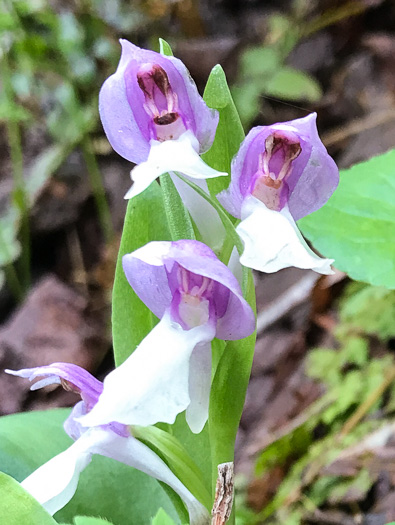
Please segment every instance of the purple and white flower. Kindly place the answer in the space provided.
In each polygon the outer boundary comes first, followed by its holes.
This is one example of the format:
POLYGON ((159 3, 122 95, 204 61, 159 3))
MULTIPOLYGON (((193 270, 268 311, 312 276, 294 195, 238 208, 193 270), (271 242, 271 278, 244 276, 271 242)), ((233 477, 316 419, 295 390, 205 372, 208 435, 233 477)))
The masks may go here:
POLYGON ((330 266, 333 261, 318 257, 307 245, 298 229, 295 221, 317 210, 325 204, 338 185, 339 175, 337 167, 319 138, 316 126, 316 113, 303 118, 269 126, 255 127, 250 131, 232 162, 231 182, 228 189, 219 194, 218 198, 229 213, 242 220, 236 229, 244 244, 244 251, 240 259, 243 265, 264 272, 271 273, 290 266, 314 270, 324 274, 332 273, 330 266))
POLYGON ((131 198, 142 192, 160 175, 167 172, 178 172, 195 179, 204 179, 227 174, 211 169, 199 156, 210 148, 214 139, 219 117, 218 113, 207 106, 200 95, 184 64, 177 58, 142 49, 125 40, 121 40, 122 52, 117 71, 105 81, 100 92, 99 101, 99 110, 103 126, 108 139, 114 149, 123 157, 137 164, 130 174, 134 183, 124 198, 131 198))
POLYGON ((249 336, 255 329, 255 315, 242 295, 239 283, 228 268, 215 255, 212 250, 201 242, 190 240, 182 240, 177 242, 154 241, 123 257, 123 267, 129 283, 140 298, 160 320, 128 359, 105 378, 103 392, 98 402, 88 415, 81 419, 81 423, 91 426, 109 423, 112 419, 127 424, 150 425, 159 422, 173 423, 178 413, 186 409, 186 417, 191 430, 196 433, 200 432, 207 420, 211 380, 211 342, 215 337, 225 340, 236 340, 249 336))
POLYGON ((55 363, 50 365, 16 371, 6 370, 7 373, 31 380, 43 378, 32 385, 31 390, 35 390, 51 384, 60 384, 67 390, 74 391, 81 395, 82 400, 76 404, 63 426, 66 432, 75 441, 68 449, 54 457, 31 474, 21 484, 50 514, 54 514, 68 503, 76 492, 80 474, 90 462, 93 455, 97 454, 114 459, 139 470, 167 484, 181 497, 188 509, 191 524, 206 525, 209 520, 208 512, 170 470, 166 464, 148 447, 133 437, 128 427, 113 420, 104 425, 93 428, 86 428, 79 423, 78 419, 87 414, 95 407, 103 390, 103 384, 79 366, 67 363, 55 363))

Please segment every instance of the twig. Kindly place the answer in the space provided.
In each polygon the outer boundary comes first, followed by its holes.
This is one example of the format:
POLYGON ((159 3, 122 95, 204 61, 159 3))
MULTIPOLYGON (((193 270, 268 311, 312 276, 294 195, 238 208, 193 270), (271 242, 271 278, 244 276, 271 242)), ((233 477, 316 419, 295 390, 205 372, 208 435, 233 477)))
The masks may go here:
POLYGON ((354 119, 351 123, 346 126, 342 126, 327 133, 322 136, 322 140, 326 147, 332 146, 352 136, 386 123, 395 120, 395 108, 377 112, 358 119, 354 119))
POLYGON ((234 495, 234 467, 232 462, 218 464, 218 476, 216 486, 215 498, 212 510, 212 525, 225 525, 231 514, 234 495))
POLYGON ((259 334, 279 319, 290 310, 301 303, 308 298, 319 277, 316 273, 310 272, 271 303, 258 314, 257 321, 257 334, 259 334))

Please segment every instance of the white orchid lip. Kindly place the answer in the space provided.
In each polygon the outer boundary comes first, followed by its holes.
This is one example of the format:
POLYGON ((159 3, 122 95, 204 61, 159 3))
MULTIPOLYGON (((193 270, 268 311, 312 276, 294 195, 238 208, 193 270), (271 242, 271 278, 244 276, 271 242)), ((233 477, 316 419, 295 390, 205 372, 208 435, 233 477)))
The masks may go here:
POLYGON ((103 392, 95 406, 88 414, 80 418, 79 422, 84 426, 95 426, 107 424, 114 420, 127 425, 147 426, 162 422, 172 424, 178 414, 186 409, 190 405, 189 384, 189 370, 191 354, 197 345, 209 342, 215 337, 215 328, 211 322, 186 330, 172 320, 167 312, 160 322, 147 336, 128 359, 105 378, 103 392))
POLYGON ((131 177, 134 183, 130 189, 125 195, 125 199, 133 198, 142 192, 157 178, 164 173, 173 172, 179 172, 193 179, 204 179, 227 175, 227 173, 218 171, 208 166, 199 156, 197 139, 189 129, 176 139, 160 141, 156 140, 151 140, 149 154, 147 160, 134 167, 131 173, 131 177))
POLYGON ((290 266, 306 269, 310 269, 323 274, 332 274, 331 264, 333 260, 319 257, 309 248, 298 229, 296 224, 286 207, 279 212, 268 208, 259 200, 252 196, 245 200, 242 210, 242 220, 236 229, 244 245, 244 251, 239 261, 245 266, 267 273, 273 273, 290 266))

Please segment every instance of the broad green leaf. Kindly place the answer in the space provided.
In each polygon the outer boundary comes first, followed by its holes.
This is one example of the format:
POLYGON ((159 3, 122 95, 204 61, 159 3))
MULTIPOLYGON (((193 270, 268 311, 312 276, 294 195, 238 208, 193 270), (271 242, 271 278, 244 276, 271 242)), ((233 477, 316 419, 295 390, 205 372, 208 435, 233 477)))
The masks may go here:
POLYGON ((308 74, 290 67, 284 66, 275 74, 265 82, 263 89, 264 93, 277 97, 289 100, 305 100, 311 102, 317 102, 322 97, 322 91, 317 81, 308 74))
POLYGON ((113 339, 115 361, 118 366, 130 355, 141 341, 156 324, 158 320, 136 295, 128 283, 122 268, 122 258, 124 254, 131 252, 151 241, 158 240, 167 240, 171 237, 168 230, 161 190, 158 184, 155 180, 144 192, 129 201, 126 213, 124 226, 115 274, 112 303, 112 317, 113 339))
POLYGON ((11 525, 56 525, 56 522, 34 498, 21 487, 19 483, 9 476, 0 472, 0 523, 11 525))
POLYGON ((205 487, 210 491, 211 483, 212 470, 211 467, 211 452, 208 428, 207 423, 199 434, 192 433, 187 423, 186 424, 185 411, 177 416, 175 423, 171 427, 171 432, 183 446, 194 463, 198 465, 199 469, 202 474, 205 487))
POLYGON ((74 519, 74 525, 112 525, 110 522, 104 519, 95 517, 81 516, 76 516, 74 519))
POLYGON ((133 435, 137 438, 147 443, 150 447, 156 449, 171 467, 173 471, 180 480, 190 491, 197 499, 209 509, 211 505, 211 496, 204 483, 202 473, 199 468, 190 457, 180 442, 172 435, 154 426, 148 427, 133 427, 133 435))
POLYGON ((223 176, 207 180, 208 186, 211 194, 215 196, 229 185, 230 179, 230 167, 232 158, 237 152, 244 137, 244 132, 227 83, 224 71, 220 65, 216 65, 211 72, 205 89, 203 98, 208 106, 219 111, 220 118, 216 133, 215 139, 209 151, 202 156, 205 162, 216 170, 229 173, 228 177, 223 176))
POLYGON ((171 517, 161 508, 153 519, 151 525, 175 525, 175 523, 171 517))
MULTIPOLYGON (((156 480, 132 468, 108 458, 95 455, 91 462, 81 475, 77 491, 70 503, 56 514, 57 522, 72 523, 75 516, 90 516, 108 519, 113 525, 123 525, 131 523, 147 524, 161 506, 176 520, 174 508, 167 495, 156 480)), ((43 412, 34 412, 0 417, 0 466, 4 472, 20 481, 45 462, 71 445, 72 441, 63 430, 63 423, 70 410, 59 409, 43 412)))
POLYGON ((324 256, 335 259, 335 267, 349 274, 351 278, 391 289, 395 289, 395 158, 395 149, 341 172, 339 187, 324 207, 299 221, 299 226, 305 235, 324 256))
MULTIPOLYGON (((210 395, 209 428, 212 455, 213 483, 216 479, 218 464, 234 460, 234 450, 236 435, 239 425, 250 375, 255 345, 256 331, 250 336, 240 341, 229 341, 224 349, 215 374, 210 395)), ((256 311, 255 292, 252 271, 249 272, 248 292, 246 298, 252 308, 256 311)))

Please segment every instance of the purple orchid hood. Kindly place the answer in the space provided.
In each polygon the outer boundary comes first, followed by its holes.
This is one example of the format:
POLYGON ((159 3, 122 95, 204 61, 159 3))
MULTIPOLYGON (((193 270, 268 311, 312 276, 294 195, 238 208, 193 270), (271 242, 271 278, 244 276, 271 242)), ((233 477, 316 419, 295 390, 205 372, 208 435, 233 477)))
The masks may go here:
POLYGON ((201 242, 192 240, 182 240, 174 242, 154 241, 123 257, 123 268, 129 283, 140 298, 158 318, 162 318, 166 310, 170 309, 171 318, 186 329, 201 324, 209 318, 213 320, 217 338, 227 340, 236 340, 249 336, 255 330, 255 317, 253 311, 243 297, 239 283, 227 266, 220 261, 211 249, 201 242), (188 322, 191 309, 199 302, 203 318, 206 306, 207 319, 188 322))
POLYGON ((232 176, 229 188, 218 195, 218 199, 229 212, 236 217, 241 218, 243 202, 251 195, 263 202, 268 209, 280 211, 287 205, 290 213, 295 221, 321 208, 328 200, 338 185, 339 179, 338 168, 319 138, 316 123, 316 112, 306 117, 287 122, 253 128, 246 137, 232 163, 232 176))
POLYGON ((144 50, 123 39, 120 41, 122 48, 121 58, 116 72, 105 81, 99 94, 99 110, 103 126, 108 139, 115 151, 128 160, 137 164, 147 161, 151 140, 160 141, 176 139, 189 130, 197 140, 197 149, 200 154, 209 149, 214 139, 219 117, 217 112, 207 107, 183 63, 175 57, 165 56, 150 50, 144 50))

